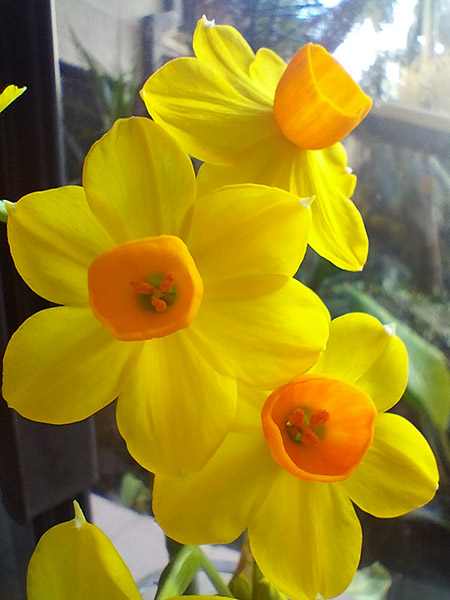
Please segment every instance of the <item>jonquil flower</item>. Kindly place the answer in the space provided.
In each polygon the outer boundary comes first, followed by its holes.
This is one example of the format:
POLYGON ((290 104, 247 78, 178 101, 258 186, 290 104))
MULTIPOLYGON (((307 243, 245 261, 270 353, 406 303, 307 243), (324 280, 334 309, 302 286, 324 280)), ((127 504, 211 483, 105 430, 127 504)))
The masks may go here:
POLYGON ((26 87, 19 87, 15 85, 8 85, 0 94, 0 113, 10 104, 23 93, 26 89, 26 87))
POLYGON ((263 574, 280 591, 297 600, 314 600, 320 594, 325 598, 335 597, 349 585, 359 563, 362 533, 352 502, 377 517, 395 517, 422 505, 432 498, 437 487, 438 477, 435 459, 428 444, 418 430, 401 416, 386 413, 401 397, 407 382, 407 357, 403 342, 371 316, 355 313, 332 320, 326 349, 314 367, 306 374, 280 387, 268 396, 242 387, 234 427, 210 462, 199 472, 183 478, 156 476, 153 494, 153 505, 156 518, 169 536, 186 544, 231 542, 247 528, 252 553, 263 574))
POLYGON ((235 379, 267 389, 303 372, 315 362, 328 337, 328 312, 316 295, 293 278, 305 251, 311 211, 287 192, 257 185, 230 186, 197 198, 195 177, 190 159, 165 132, 148 118, 133 118, 121 120, 90 149, 83 170, 83 187, 70 186, 29 194, 14 204, 8 203, 8 235, 13 258, 20 274, 35 292, 60 306, 40 311, 22 324, 10 341, 4 359, 3 395, 10 406, 29 419, 58 424, 78 421, 96 412, 118 396, 117 422, 131 454, 150 471, 175 473, 199 469, 223 440, 233 420, 236 397, 235 379))
POLYGON ((242 36, 231 26, 216 26, 204 18, 198 22, 193 41, 196 58, 181 58, 170 61, 149 78, 140 93, 151 116, 179 141, 185 150, 206 163, 199 171, 199 186, 208 190, 224 184, 250 182, 272 185, 288 190, 303 198, 314 198, 309 243, 321 255, 343 269, 358 270, 365 264, 368 248, 367 236, 361 216, 351 200, 356 180, 347 168, 345 151, 339 141, 358 125, 370 109, 371 100, 322 46, 309 43, 298 51, 288 65, 271 50, 263 48, 255 54, 242 36))

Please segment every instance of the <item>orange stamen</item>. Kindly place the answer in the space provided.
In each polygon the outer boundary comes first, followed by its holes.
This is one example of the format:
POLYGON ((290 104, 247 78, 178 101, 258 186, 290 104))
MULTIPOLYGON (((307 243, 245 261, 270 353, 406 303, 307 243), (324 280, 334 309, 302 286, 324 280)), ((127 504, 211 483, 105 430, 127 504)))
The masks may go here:
POLYGON ((174 273, 168 273, 164 278, 162 282, 160 283, 158 287, 161 292, 166 293, 171 289, 175 281, 176 277, 174 273))
POLYGON ((157 312, 164 312, 167 308, 167 303, 162 299, 154 295, 151 299, 151 303, 157 312))
POLYGON ((320 425, 324 424, 329 420, 329 416, 330 416, 328 411, 321 409, 316 409, 310 416, 309 421, 311 426, 312 425, 320 425))
POLYGON ((273 108, 275 118, 284 136, 300 148, 314 150, 327 148, 344 138, 361 122, 371 108, 372 101, 334 58, 322 46, 310 43, 299 49, 289 63, 277 86, 273 108))
POLYGON ((135 281, 131 281, 131 283, 135 290, 140 294, 148 295, 155 291, 155 287, 154 286, 147 282, 135 281))
POLYGON ((305 415, 304 411, 300 408, 297 408, 289 418, 287 424, 295 427, 300 428, 303 424, 305 420, 305 415))
POLYGON ((305 445, 306 446, 312 447, 317 446, 321 443, 319 438, 311 428, 307 428, 301 432, 302 434, 301 439, 301 443, 305 445))

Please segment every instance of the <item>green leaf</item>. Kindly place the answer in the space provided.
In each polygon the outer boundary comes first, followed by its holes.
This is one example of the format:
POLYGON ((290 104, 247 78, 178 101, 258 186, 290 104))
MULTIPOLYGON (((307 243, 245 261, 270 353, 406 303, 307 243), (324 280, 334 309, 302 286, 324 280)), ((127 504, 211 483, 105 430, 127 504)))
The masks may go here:
POLYGON ((384 325, 394 323, 398 337, 404 342, 409 355, 409 373, 407 390, 404 399, 416 410, 426 415, 438 430, 445 430, 448 422, 450 411, 450 376, 443 353, 419 335, 407 325, 400 321, 376 301, 366 294, 356 289, 345 286, 339 289, 352 300, 354 309, 376 316, 384 325))

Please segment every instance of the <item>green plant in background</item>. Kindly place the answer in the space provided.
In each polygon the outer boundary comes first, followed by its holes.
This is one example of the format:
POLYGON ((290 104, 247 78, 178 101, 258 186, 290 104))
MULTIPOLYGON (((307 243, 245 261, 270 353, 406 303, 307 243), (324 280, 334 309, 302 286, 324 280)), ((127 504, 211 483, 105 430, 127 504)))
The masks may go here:
POLYGON ((126 71, 120 68, 114 73, 108 72, 94 56, 84 47, 75 34, 72 34, 73 43, 86 66, 86 70, 61 64, 64 94, 63 98, 64 106, 64 131, 66 140, 68 180, 72 183, 79 183, 81 179, 81 173, 83 162, 87 152, 93 143, 109 130, 117 119, 133 116, 136 101, 139 97, 140 81, 138 70, 126 71))

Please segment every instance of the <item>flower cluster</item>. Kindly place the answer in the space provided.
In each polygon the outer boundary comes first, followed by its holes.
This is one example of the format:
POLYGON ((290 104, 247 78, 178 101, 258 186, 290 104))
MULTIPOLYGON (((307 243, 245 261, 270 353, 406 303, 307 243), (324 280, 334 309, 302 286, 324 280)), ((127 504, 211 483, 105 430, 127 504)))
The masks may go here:
MULTIPOLYGON (((237 30, 201 19, 194 34, 195 57, 172 60, 149 78, 140 93, 152 118, 121 119, 93 146, 85 160, 82 186, 69 186, 30 194, 7 206, 9 246, 18 272, 35 292, 58 306, 34 314, 13 334, 5 354, 3 393, 9 405, 27 418, 57 424, 83 420, 117 398, 117 424, 132 456, 155 476, 153 507, 156 518, 168 535, 183 544, 228 543, 248 529, 250 548, 261 571, 276 588, 296 600, 334 597, 348 586, 359 563, 362 534, 352 503, 375 516, 394 517, 427 503, 436 491, 438 476, 435 459, 424 437, 405 418, 386 412, 400 400, 407 383, 407 352, 392 328, 365 314, 348 314, 332 320, 319 297, 294 277, 309 245, 340 268, 359 271, 366 261, 368 242, 362 218, 350 198, 355 185, 341 141, 366 116, 372 102, 323 47, 308 43, 287 64, 269 49, 253 52, 237 30), (197 177, 188 154, 204 161, 197 177)), ((71 562, 53 551, 78 535, 87 536, 94 564, 112 553, 77 513, 76 520, 53 533, 48 561, 71 562)), ((107 591, 91 597, 140 597, 118 562, 116 574, 100 575, 96 585, 107 591)), ((49 579, 36 573, 37 557, 30 565, 31 580, 46 588, 49 579)))

